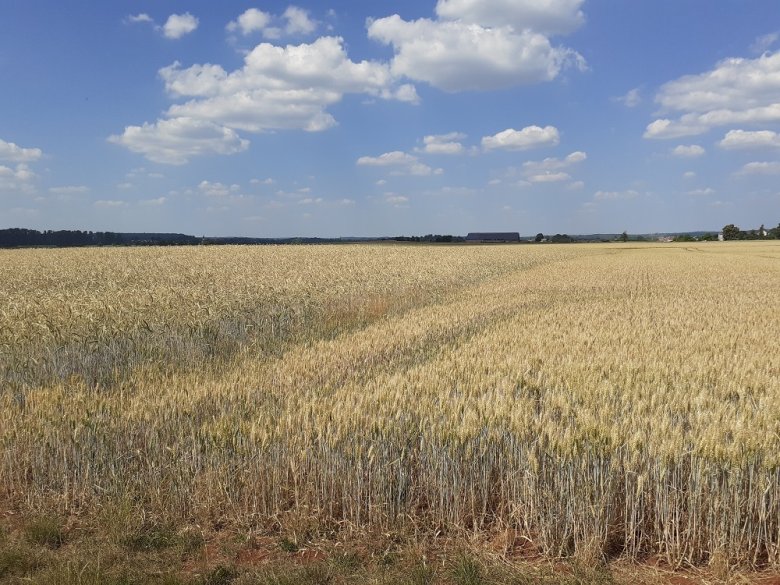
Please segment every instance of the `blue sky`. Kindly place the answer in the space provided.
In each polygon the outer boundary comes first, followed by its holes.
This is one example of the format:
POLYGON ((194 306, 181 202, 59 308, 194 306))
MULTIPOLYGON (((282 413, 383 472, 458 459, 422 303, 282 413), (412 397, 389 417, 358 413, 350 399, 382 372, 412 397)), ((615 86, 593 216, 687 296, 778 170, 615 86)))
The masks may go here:
POLYGON ((776 0, 473 0, 278 2, 24 0, 4 3, 0 30, 0 227, 181 232, 199 235, 291 236, 360 236, 513 230, 530 235, 537 233, 645 232, 717 229, 732 221, 744 229, 780 222, 780 11, 776 0))

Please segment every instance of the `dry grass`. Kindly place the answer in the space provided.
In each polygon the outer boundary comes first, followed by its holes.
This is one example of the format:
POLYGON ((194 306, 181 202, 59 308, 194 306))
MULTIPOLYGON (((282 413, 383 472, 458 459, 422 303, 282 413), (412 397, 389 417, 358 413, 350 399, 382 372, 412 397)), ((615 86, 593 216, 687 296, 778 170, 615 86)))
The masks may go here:
MULTIPOLYGON (((0 489, 21 509, 86 514, 117 508, 151 526, 230 525, 299 541, 347 531, 399 531, 421 538, 439 534, 461 537, 507 531, 502 553, 576 558, 590 565, 615 557, 636 561, 652 556, 672 567, 697 566, 728 573, 734 566, 780 567, 780 247, 775 243, 712 243, 692 247, 603 245, 474 247, 352 246, 333 247, 44 250, 0 252, 0 489)), ((464 579, 478 570, 462 566, 464 579)))

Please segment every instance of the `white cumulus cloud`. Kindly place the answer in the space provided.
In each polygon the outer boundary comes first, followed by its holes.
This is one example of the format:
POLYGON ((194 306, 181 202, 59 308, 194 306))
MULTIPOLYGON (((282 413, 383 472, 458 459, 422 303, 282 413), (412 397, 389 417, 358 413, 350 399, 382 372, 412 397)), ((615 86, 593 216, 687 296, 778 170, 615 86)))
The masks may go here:
POLYGON ((108 209, 125 207, 128 205, 127 202, 120 200, 96 200, 93 204, 95 207, 108 209))
POLYGON ((701 188, 688 191, 687 194, 693 196, 708 196, 714 194, 715 190, 709 187, 701 188))
POLYGON ((13 168, 4 165, 0 165, 0 191, 19 191, 25 193, 32 193, 34 190, 31 182, 36 178, 36 174, 31 170, 27 164, 23 163, 19 163, 13 168))
POLYGON ((636 190, 614 191, 605 191, 599 190, 594 193, 594 200, 600 201, 628 200, 637 198, 639 194, 636 190))
POLYGON ((675 119, 669 117, 659 118, 647 126, 644 136, 648 138, 673 138, 703 134, 716 127, 780 122, 780 51, 773 53, 766 53, 754 59, 732 58, 721 61, 711 70, 697 75, 687 75, 664 84, 656 96, 656 101, 665 112, 675 112, 680 115, 675 119))
POLYGON ((575 151, 566 156, 564 159, 560 159, 551 157, 546 158, 541 161, 528 161, 523 164, 523 169, 526 174, 536 174, 558 170, 565 169, 575 164, 585 161, 587 158, 587 153, 580 151, 575 151))
POLYGON ((179 118, 160 120, 153 124, 146 123, 141 126, 127 126, 122 134, 109 136, 109 141, 123 146, 134 152, 144 155, 150 160, 155 162, 178 165, 185 164, 194 156, 210 154, 233 154, 248 149, 248 141, 239 137, 237 133, 231 129, 207 121, 184 117, 179 118))
POLYGON ((183 14, 171 14, 161 29, 165 37, 171 39, 178 39, 196 30, 199 24, 199 20, 188 12, 183 14))
POLYGON ((261 42, 244 57, 244 65, 237 70, 229 71, 216 64, 195 64, 184 69, 177 61, 158 72, 172 98, 182 98, 181 102, 171 105, 160 120, 140 126, 128 126, 123 134, 110 139, 157 162, 183 164, 193 156, 201 154, 231 154, 246 149, 249 143, 237 135, 236 131, 257 133, 271 130, 298 129, 313 132, 326 130, 338 123, 327 109, 341 100, 345 94, 362 94, 377 98, 414 103, 420 101, 415 88, 408 84, 400 84, 386 63, 365 60, 356 62, 347 57, 343 39, 339 37, 321 37, 311 43, 281 46, 261 42))
POLYGON ((240 186, 236 184, 228 185, 218 182, 212 182, 204 180, 198 185, 198 189, 205 195, 211 197, 226 197, 231 194, 234 194, 240 191, 240 186))
POLYGON ((673 156, 684 158, 693 158, 702 156, 706 153, 705 149, 699 145, 694 144, 692 145, 678 145, 670 151, 673 156))
POLYGON ((423 138, 424 147, 423 152, 430 154, 436 154, 455 155, 465 153, 465 148, 460 141, 464 139, 467 135, 457 132, 453 132, 448 134, 436 135, 428 135, 423 138))
POLYGON ((278 39, 285 34, 289 36, 302 35, 308 35, 316 31, 318 24, 310 16, 309 11, 291 4, 281 15, 274 15, 256 8, 249 8, 225 27, 230 32, 239 32, 244 36, 259 32, 267 39, 278 39))
POLYGON ((750 48, 755 53, 762 54, 775 44, 780 37, 780 33, 776 31, 757 37, 750 48))
POLYGON ((149 207, 155 207, 163 205, 168 200, 164 195, 160 197, 151 199, 140 200, 138 205, 149 207))
POLYGON ((42 157, 42 151, 38 148, 23 148, 12 142, 8 142, 4 140, 0 139, 0 160, 17 163, 27 163, 35 161, 42 157))
POLYGON ((775 175, 780 174, 780 162, 776 161, 762 161, 760 162, 750 162, 744 165, 738 174, 747 175, 775 175))
POLYGON ((260 10, 256 8, 249 8, 234 21, 232 21, 226 26, 230 32, 239 30, 244 35, 248 35, 254 32, 259 32, 264 30, 270 23, 272 18, 271 14, 260 10))
POLYGON ((354 62, 349 60, 340 37, 321 37, 312 43, 282 47, 266 43, 259 44, 245 58, 244 67, 229 74, 219 65, 195 65, 183 70, 177 62, 159 71, 168 91, 175 96, 195 98, 182 104, 174 104, 167 113, 172 117, 185 116, 207 120, 236 129, 257 132, 272 129, 301 129, 319 132, 335 125, 335 119, 326 111, 327 107, 340 101, 345 93, 363 93, 387 99, 417 99, 397 90, 387 65, 371 61, 354 62))
POLYGON ((418 159, 410 154, 399 151, 391 151, 383 154, 377 157, 365 156, 359 158, 357 162, 358 165, 369 166, 386 166, 409 165, 415 163, 418 159))
POLYGON ((555 173, 551 172, 547 172, 528 176, 527 180, 532 183, 547 183, 567 181, 571 178, 569 174, 564 172, 559 172, 555 173))
POLYGON ((409 197, 390 193, 385 195, 385 202, 396 207, 404 207, 409 201, 409 197))
POLYGON ((407 21, 397 14, 368 22, 368 36, 374 40, 393 46, 395 53, 391 67, 395 74, 425 82, 444 91, 487 90, 551 81, 567 66, 585 69, 584 59, 574 50, 551 44, 550 35, 570 33, 585 21, 581 8, 583 0, 439 0, 436 7, 437 18, 407 21))
POLYGON ((566 156, 564 159, 560 159, 551 157, 546 158, 541 161, 528 161, 523 164, 523 173, 527 181, 531 183, 551 183, 567 181, 572 177, 564 170, 587 159, 586 153, 581 151, 575 151, 566 156))
POLYGON ((310 34, 316 30, 317 24, 310 17, 308 11, 296 6, 289 6, 282 15, 286 21, 285 32, 289 35, 304 34, 310 34))
POLYGON ((736 130, 730 130, 719 143, 720 148, 733 150, 740 149, 780 148, 780 134, 769 130, 752 131, 736 130))
POLYGON ((570 65, 584 67, 584 61, 580 55, 571 49, 553 46, 547 36, 529 29, 516 30, 509 25, 493 27, 459 20, 441 20, 421 19, 414 21, 405 21, 398 14, 369 22, 368 37, 394 47, 395 54, 390 65, 394 74, 425 82, 444 91, 453 92, 468 90, 490 90, 554 80, 564 68, 570 65))
POLYGON ((146 13, 140 13, 136 15, 131 15, 126 18, 127 22, 132 23, 147 23, 154 24, 154 20, 146 13))
POLYGON ((90 188, 86 186, 82 185, 71 185, 67 186, 61 186, 53 187, 49 188, 49 192, 56 195, 66 195, 85 194, 89 192, 90 188))
POLYGON ((526 127, 521 130, 507 129, 492 136, 487 136, 482 138, 482 145, 485 150, 494 150, 498 149, 515 150, 525 150, 534 148, 554 146, 559 144, 560 139, 558 129, 552 126, 541 127, 534 125, 526 127))
POLYGON ((435 13, 442 19, 455 20, 495 27, 510 25, 516 30, 531 29, 547 35, 571 33, 584 23, 585 18, 581 8, 585 0, 438 0, 435 13))
POLYGON ((619 97, 613 98, 613 102, 614 101, 621 103, 625 106, 629 108, 633 108, 639 105, 642 100, 639 88, 633 88, 624 95, 619 97))
POLYGON ((381 155, 377 157, 366 156, 360 157, 357 161, 358 166, 393 167, 397 170, 395 174, 407 174, 419 176, 439 175, 443 173, 442 169, 435 169, 420 162, 418 158, 410 154, 399 151, 392 151, 381 155))

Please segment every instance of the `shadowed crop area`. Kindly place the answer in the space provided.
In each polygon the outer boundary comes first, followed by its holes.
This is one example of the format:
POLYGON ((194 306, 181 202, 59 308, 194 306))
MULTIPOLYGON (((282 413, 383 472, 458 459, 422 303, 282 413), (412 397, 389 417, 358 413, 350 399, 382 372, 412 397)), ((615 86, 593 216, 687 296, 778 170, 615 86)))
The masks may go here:
MULTIPOLYGON (((470 543, 504 559, 572 559, 584 564, 661 562, 670 569, 779 570, 780 564, 780 246, 775 243, 712 243, 693 245, 645 245, 209 247, 0 251, 0 502, 7 539, 0 541, 0 580, 68 572, 45 564, 47 558, 78 548, 75 526, 87 527, 124 554, 143 555, 171 549, 186 574, 188 553, 203 556, 213 534, 222 530, 271 543, 277 553, 303 556, 313 543, 396 535, 405 543, 470 543)), ((216 582, 351 582, 332 551, 327 565, 304 564, 273 581, 271 564, 251 577, 227 565, 222 576, 203 571, 216 582), (307 581, 290 574, 331 570, 331 581, 307 581)), ((452 557, 426 580, 424 565, 407 564, 402 582, 490 583, 498 566, 452 557)), ((584 582, 612 582, 612 575, 592 573, 584 582)), ((537 582, 553 583, 553 576, 535 572, 537 582)), ((343 563, 363 564, 365 550, 343 563)))

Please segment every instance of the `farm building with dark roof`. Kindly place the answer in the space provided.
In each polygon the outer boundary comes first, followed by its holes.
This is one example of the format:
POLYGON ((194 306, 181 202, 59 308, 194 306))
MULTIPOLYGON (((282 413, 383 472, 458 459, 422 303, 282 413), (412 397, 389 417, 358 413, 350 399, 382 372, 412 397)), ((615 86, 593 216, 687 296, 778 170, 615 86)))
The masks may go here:
POLYGON ((466 237, 466 242, 520 242, 520 236, 518 232, 470 232, 466 237))

